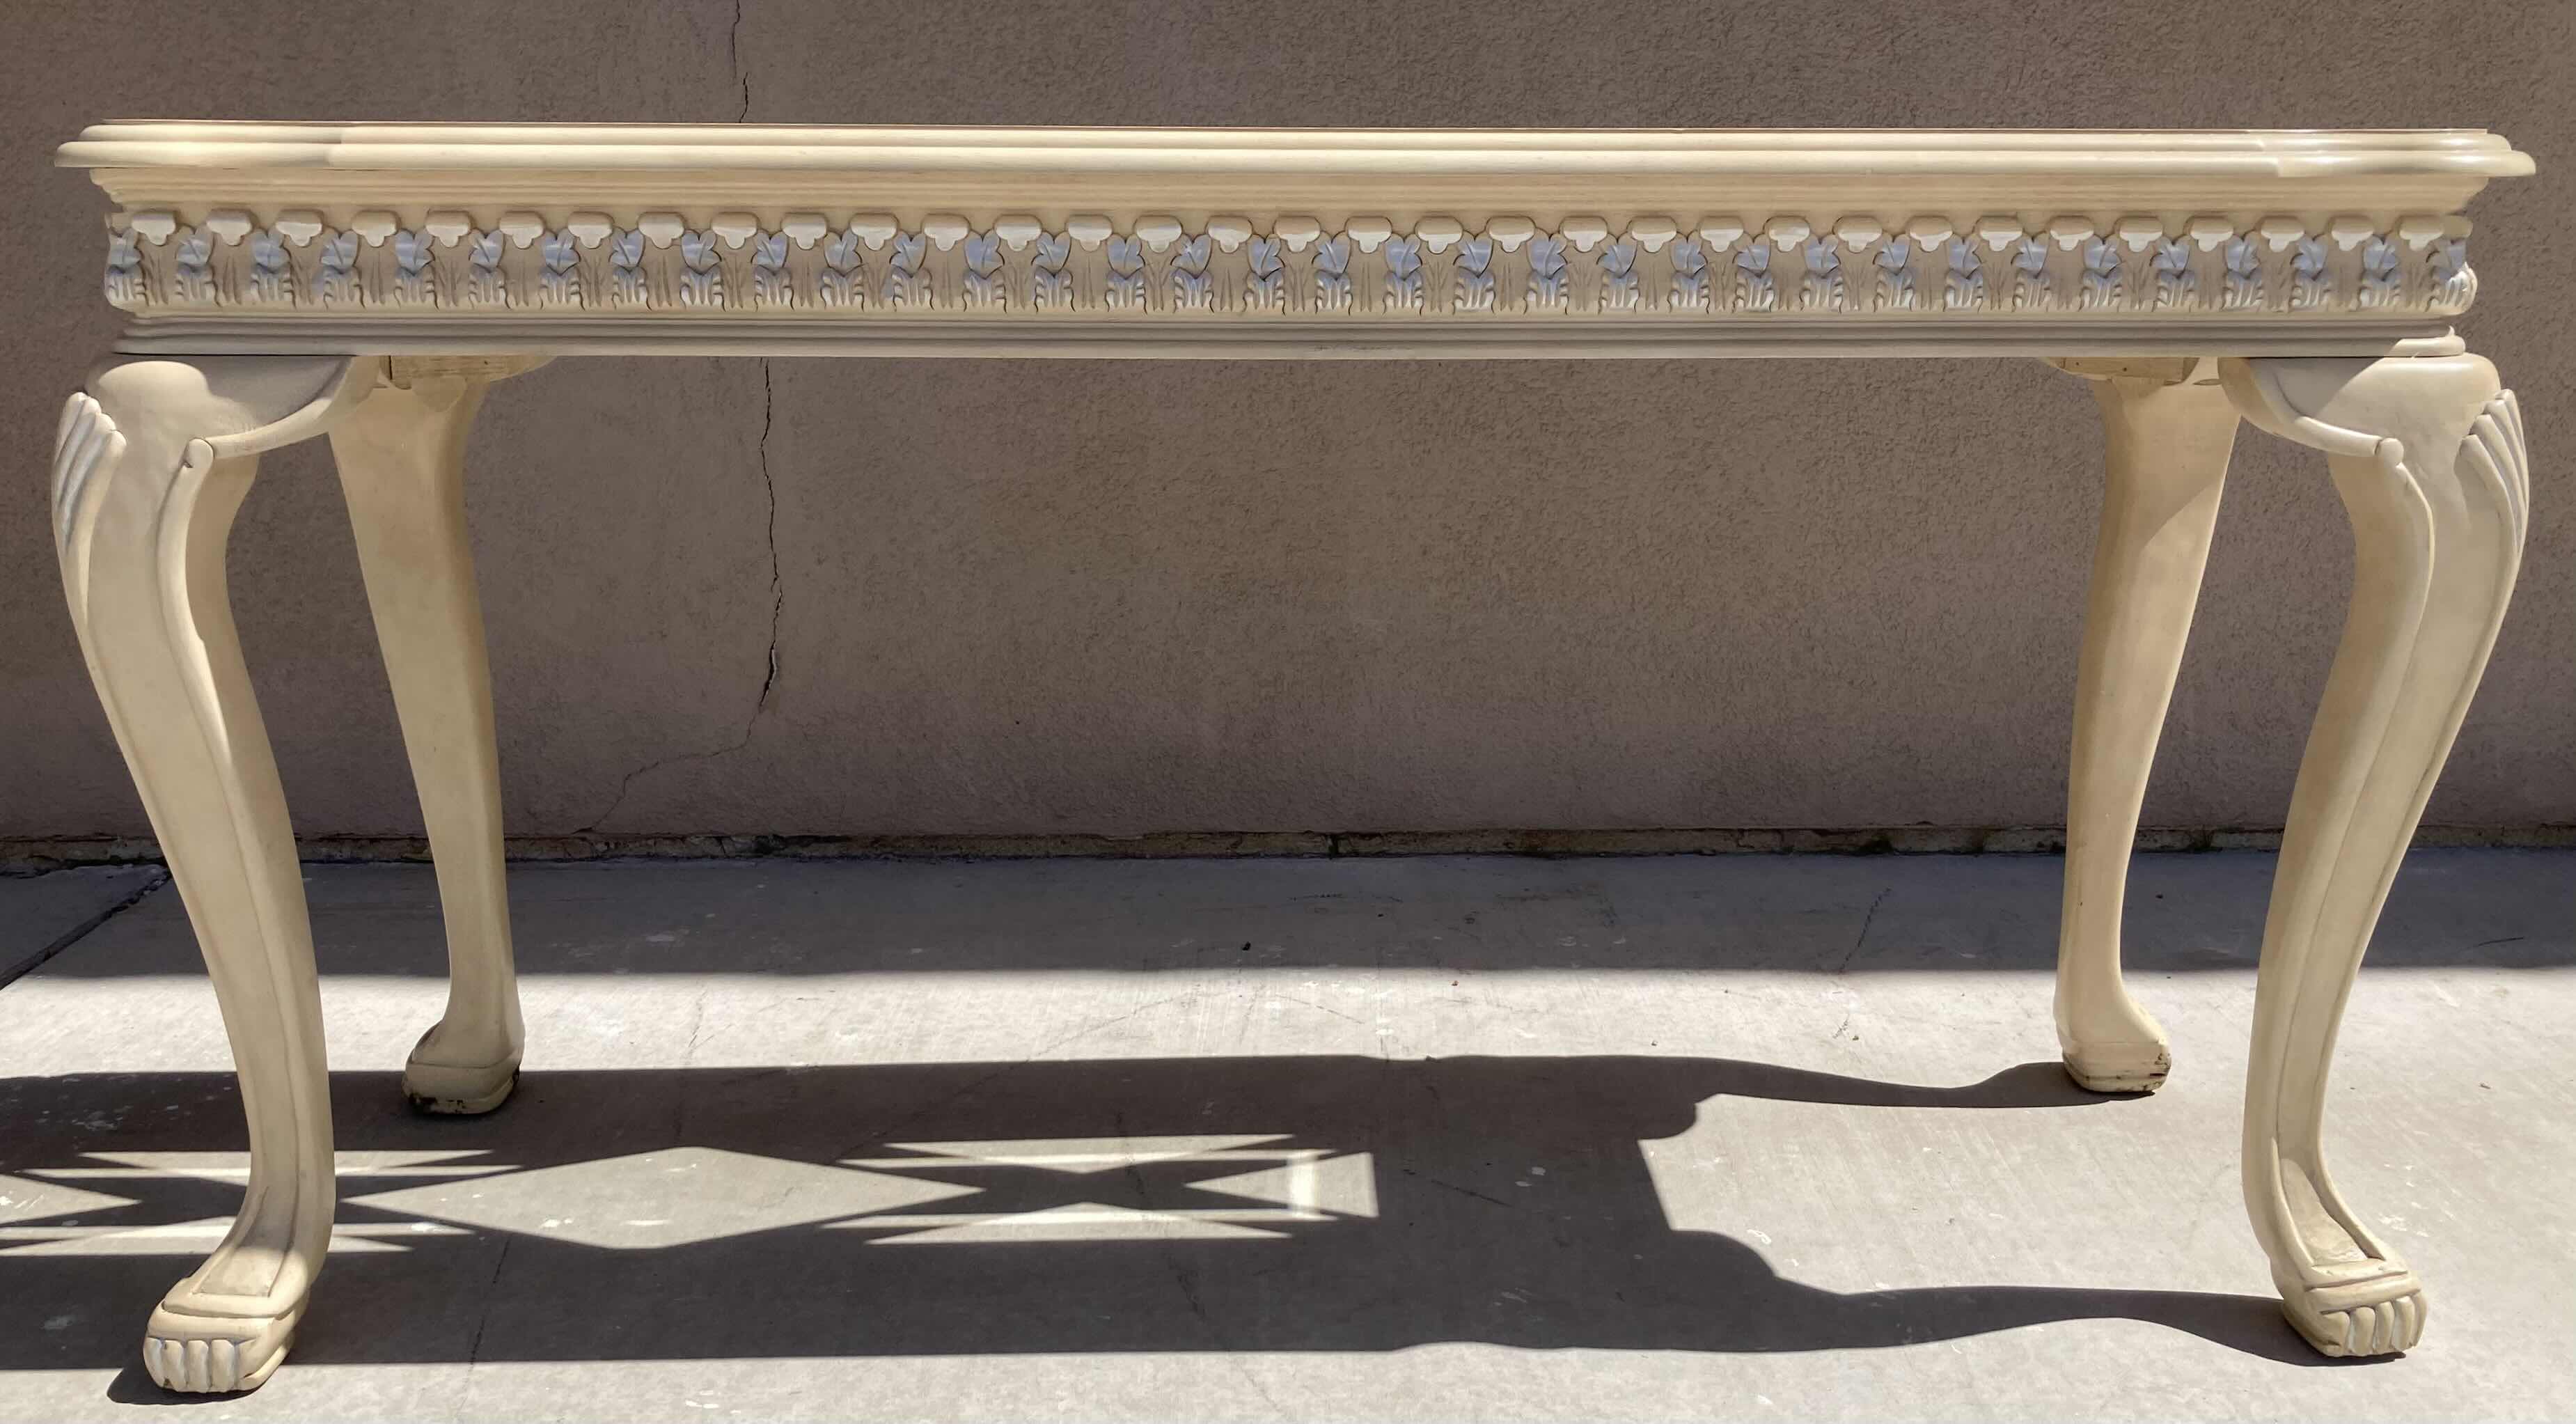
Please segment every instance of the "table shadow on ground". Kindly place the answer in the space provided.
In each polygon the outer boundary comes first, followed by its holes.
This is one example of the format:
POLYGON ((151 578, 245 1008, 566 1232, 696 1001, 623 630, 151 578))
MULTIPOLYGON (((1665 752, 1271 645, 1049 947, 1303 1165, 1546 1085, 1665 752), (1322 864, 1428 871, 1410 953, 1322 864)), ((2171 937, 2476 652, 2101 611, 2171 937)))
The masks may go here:
MULTIPOLYGON (((1724 1095, 1907 1109, 2118 1112, 2120 1102, 2077 1092, 2054 1063, 2023 1064, 1966 1087, 1912 1087, 1725 1059, 1621 1057, 1385 1059, 1322 1056, 530 1073, 514 1101, 485 1119, 429 1119, 406 1111, 391 1073, 334 1074, 343 1231, 295 1351, 305 1364, 886 1356, 1147 1351, 1386 1351, 1447 1340, 1529 1347, 1761 1352, 1892 1347, 2089 1318, 2144 1320, 2282 1363, 2320 1364, 2265 1296, 1972 1284, 1845 1293, 1804 1285, 1735 1238, 1669 1226, 1641 1144, 1690 1129, 1700 1103, 1724 1095)), ((149 1307, 211 1244, 239 1200, 242 1123, 232 1077, 215 1072, 0 1079, 0 1166, 21 1205, 0 1239, 0 1371, 128 1365, 149 1307)), ((118 1397, 155 1394, 129 1366, 118 1397)))

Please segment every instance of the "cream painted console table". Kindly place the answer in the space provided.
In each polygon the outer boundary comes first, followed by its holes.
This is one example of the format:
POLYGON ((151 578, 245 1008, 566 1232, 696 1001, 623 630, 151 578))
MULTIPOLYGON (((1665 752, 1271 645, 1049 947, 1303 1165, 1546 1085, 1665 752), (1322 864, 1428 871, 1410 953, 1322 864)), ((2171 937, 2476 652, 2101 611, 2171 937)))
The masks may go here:
POLYGON ((483 637, 461 515, 466 428, 490 381, 553 356, 613 353, 1208 358, 2039 356, 2091 381, 2107 424, 2108 483, 2079 674, 2056 1027, 2074 1078, 2103 1092, 2152 1090, 2168 1070, 2164 1034, 2121 986, 2118 944, 2126 863, 2240 419, 2323 452, 2352 524, 2357 566, 2347 624, 2298 778, 2261 954, 2244 1122, 2243 1184, 2289 1318, 2325 1354, 2375 1355, 2414 1345, 2426 1310, 2419 1281, 2336 1193, 2320 1155, 2320 1114, 2339 1014, 2382 902, 2489 653, 2523 546, 2529 477, 2516 401, 2449 330, 2475 293, 2461 209, 2489 179, 2531 173, 2530 160, 2486 132, 1259 131, 128 123, 95 126, 59 153, 108 192, 106 296, 130 316, 118 352, 66 406, 52 464, 55 528, 67 596, 91 672, 199 935, 237 1061, 253 1156, 246 1198, 229 1236, 151 1315, 144 1362, 171 1389, 248 1389, 276 1368, 304 1309, 334 1214, 333 1158, 313 952, 289 820, 226 600, 225 536, 263 450, 324 433, 332 440, 436 862, 453 970, 449 1007, 409 1058, 406 1087, 430 1111, 479 1114, 508 1096, 521 1058, 483 637))

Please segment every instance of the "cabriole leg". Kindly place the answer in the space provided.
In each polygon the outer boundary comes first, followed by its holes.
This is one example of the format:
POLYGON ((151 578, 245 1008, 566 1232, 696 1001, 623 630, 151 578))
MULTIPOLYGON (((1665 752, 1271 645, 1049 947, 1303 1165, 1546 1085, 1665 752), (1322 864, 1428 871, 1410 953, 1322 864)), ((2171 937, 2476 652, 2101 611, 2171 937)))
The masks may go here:
POLYGON ((131 361, 106 367, 67 405, 52 464, 55 531, 67 598, 85 659, 200 942, 235 1059, 252 1158, 243 1205, 225 1240, 152 1312, 142 1354, 151 1377, 171 1390, 226 1391, 257 1386, 282 1359, 327 1246, 335 1197, 322 1026, 307 910, 281 787, 236 636, 226 591, 226 534, 255 474, 256 453, 318 433, 370 388, 380 364, 337 358, 240 358, 131 361))
POLYGON ((432 1113, 475 1114, 497 1108, 514 1087, 523 1042, 505 889, 496 745, 484 635, 464 519, 463 458, 468 430, 493 375, 508 373, 494 362, 393 358, 388 380, 330 433, 369 598, 433 855, 449 950, 450 988, 446 1012, 415 1046, 404 1071, 403 1088, 415 1106, 432 1113))
POLYGON ((2321 1124, 2328 1070, 2346 997, 2387 892, 2487 660, 2519 567, 2530 489, 2520 412, 2489 364, 2449 342, 2388 359, 2255 359, 2224 362, 2225 387, 2250 422, 2325 452, 2355 536, 2351 608, 2295 785, 2261 952, 2246 1102, 2243 1174, 2249 1209, 2291 1321, 2323 1353, 2340 1356, 2388 1353, 2413 1346, 2426 1319, 2419 1280, 2341 1198, 2322 1160, 2321 1124))
POLYGON ((2056 1026, 2067 1070, 2082 1087, 2101 1092, 2147 1092, 2161 1085, 2171 1064, 2165 1033, 2130 996, 2121 979, 2121 933, 2126 881, 2147 780, 2194 613, 2238 421, 2211 362, 2182 358, 2120 362, 2059 361, 2061 368, 2089 377, 2105 421, 2106 491, 2086 610, 2070 771, 2067 852, 2055 1001, 2056 1026))

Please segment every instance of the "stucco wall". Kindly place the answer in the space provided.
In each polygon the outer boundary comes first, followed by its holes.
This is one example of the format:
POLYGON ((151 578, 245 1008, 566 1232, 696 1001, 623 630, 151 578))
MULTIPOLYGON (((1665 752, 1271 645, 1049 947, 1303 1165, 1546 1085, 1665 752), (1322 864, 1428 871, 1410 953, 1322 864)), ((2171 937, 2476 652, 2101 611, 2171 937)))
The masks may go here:
MULTIPOLYGON (((498 389, 473 439, 471 505, 490 625, 513 832, 973 833, 2056 824, 2101 439, 2082 383, 2026 361, 1349 365, 567 360, 498 389)), ((2429 820, 2505 827, 2576 821, 2576 514, 2569 498, 2568 224, 2576 206, 2576 7, 2565 4, 1760 5, 886 3, 177 3, 13 4, 1 52, 0 439, 19 453, 0 506, 0 838, 135 832, 145 824, 81 670, 45 535, 42 459, 60 402, 114 330, 96 290, 102 198, 47 151, 104 116, 1134 124, 2492 126, 2539 158, 2540 178, 2496 186, 2474 208, 2485 303, 2463 328, 2523 394, 2537 440, 2536 514, 2522 591, 2429 820)), ((2350 545, 2318 459, 2244 432, 2198 626, 2147 811, 2150 824, 2277 824, 2341 614, 2350 545)), ((300 831, 398 835, 417 827, 338 496, 317 444, 273 456, 233 541, 234 596, 300 831)))

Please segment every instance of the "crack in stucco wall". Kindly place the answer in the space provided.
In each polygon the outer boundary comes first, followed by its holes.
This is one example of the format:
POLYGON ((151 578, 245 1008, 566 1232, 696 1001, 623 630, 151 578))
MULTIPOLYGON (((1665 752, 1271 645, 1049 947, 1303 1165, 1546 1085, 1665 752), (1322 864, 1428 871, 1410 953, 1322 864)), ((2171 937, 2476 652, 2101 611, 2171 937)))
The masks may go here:
POLYGON ((749 744, 761 716, 768 710, 774 695, 781 664, 780 648, 785 604, 782 566, 779 553, 777 488, 770 460, 769 443, 774 423, 774 385, 771 359, 760 358, 763 397, 760 428, 755 445, 756 465, 767 502, 765 533, 771 601, 764 675, 752 709, 740 736, 730 744, 709 750, 678 753, 649 761, 625 773, 608 808, 568 834, 581 835, 595 831, 621 808, 635 783, 647 774, 683 762, 709 760, 743 750, 749 744))
MULTIPOLYGON (((747 748, 760 717, 770 707, 780 669, 780 646, 785 600, 777 534, 778 514, 777 490, 769 455, 769 443, 774 424, 774 383, 771 359, 763 356, 760 360, 762 391, 761 424, 756 443, 756 462, 767 503, 764 535, 769 566, 771 601, 767 649, 762 682, 741 736, 727 746, 705 751, 679 753, 651 760, 627 772, 607 808, 570 834, 580 835, 595 831, 621 808, 635 783, 646 774, 683 762, 709 760, 747 748)), ((735 0, 727 37, 728 63, 740 90, 741 102, 734 122, 747 122, 752 104, 751 77, 742 64, 740 43, 745 0, 735 0)))
POLYGON ((735 0, 732 19, 728 34, 728 53, 729 65, 737 78, 741 95, 741 106, 735 118, 736 123, 747 122, 752 102, 750 76, 742 66, 740 56, 740 37, 743 20, 743 0, 735 0))
POLYGON ((769 443, 774 421, 774 389, 771 359, 763 356, 761 365, 763 391, 762 424, 757 444, 757 466, 763 482, 767 502, 765 538, 769 566, 772 603, 769 628, 766 671, 753 714, 755 720, 770 704, 780 667, 780 649, 784 607, 784 588, 778 541, 778 495, 769 455, 769 443))

